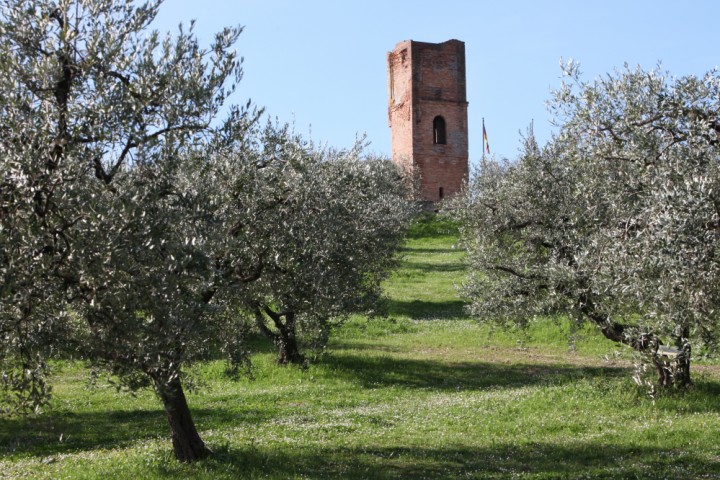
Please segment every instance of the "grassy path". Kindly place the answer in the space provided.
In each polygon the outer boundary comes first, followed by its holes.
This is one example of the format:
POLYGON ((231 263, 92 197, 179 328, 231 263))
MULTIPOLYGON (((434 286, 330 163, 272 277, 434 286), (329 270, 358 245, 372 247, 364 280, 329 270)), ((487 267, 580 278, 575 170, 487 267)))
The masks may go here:
POLYGON ((511 333, 492 332, 465 317, 453 285, 462 279, 462 253, 453 248, 453 237, 438 236, 410 240, 403 266, 386 285, 391 300, 388 318, 369 321, 363 318, 350 319, 334 336, 326 355, 306 371, 277 367, 270 351, 255 356, 255 380, 227 381, 220 361, 199 367, 194 376, 206 386, 188 398, 202 436, 216 453, 209 461, 185 466, 172 461, 164 416, 156 399, 148 392, 135 398, 110 388, 85 389, 86 373, 78 364, 61 364, 53 407, 47 414, 34 419, 0 419, 0 478, 380 478, 720 478, 720 451, 716 437, 720 429, 720 377, 713 368, 697 374, 697 387, 688 394, 662 397, 654 401, 640 392, 630 378, 629 361, 591 330, 576 332, 573 352, 569 349, 567 324, 540 321, 521 341, 511 333))

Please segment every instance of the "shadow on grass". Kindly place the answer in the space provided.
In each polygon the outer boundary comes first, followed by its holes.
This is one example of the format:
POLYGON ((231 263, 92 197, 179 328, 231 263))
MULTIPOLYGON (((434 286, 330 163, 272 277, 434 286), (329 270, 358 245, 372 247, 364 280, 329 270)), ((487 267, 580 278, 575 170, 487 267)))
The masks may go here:
MULTIPOLYGON (((254 448, 236 450, 223 448, 202 465, 202 471, 231 478, 312 478, 377 479, 435 478, 442 479, 471 478, 512 478, 528 476, 543 478, 689 478, 698 478, 704 474, 716 474, 720 462, 706 459, 692 451, 668 452, 658 448, 579 441, 569 446, 537 443, 518 445, 501 445, 479 448, 448 447, 444 448, 416 447, 353 447, 334 449, 330 448, 294 447, 270 450, 254 448)), ((181 467, 167 463, 155 465, 159 474, 168 478, 176 475, 181 467)))
MULTIPOLYGON (((372 337, 363 340, 345 341, 341 339, 332 339, 325 356, 320 358, 326 359, 333 356, 333 352, 348 351, 370 351, 388 353, 408 353, 409 349, 407 347, 398 345, 391 345, 374 342, 372 337)), ((330 365, 333 363, 326 360, 321 360, 319 364, 326 364, 330 365)), ((379 335, 375 337, 379 337, 385 335, 379 335)), ((346 355, 346 353, 341 353, 341 355, 346 355)))
POLYGON ((561 384, 588 378, 607 378, 626 377, 630 374, 630 369, 615 367, 591 367, 567 365, 544 365, 527 363, 497 364, 482 362, 447 363, 433 360, 399 359, 388 356, 373 356, 329 353, 321 363, 328 366, 336 375, 340 375, 367 388, 381 386, 391 386, 409 388, 458 391, 492 388, 515 388, 543 384, 561 384))
POLYGON ((409 273, 409 271, 416 271, 424 273, 435 273, 458 272, 467 270, 464 265, 457 263, 432 263, 408 261, 403 265, 402 269, 403 273, 409 273))
POLYGON ((401 252, 407 253, 428 254, 456 253, 460 252, 458 249, 448 248, 441 248, 443 247, 435 248, 422 248, 406 247, 401 248, 401 252))
POLYGON ((687 414, 704 414, 709 412, 720 413, 720 404, 717 400, 720 396, 720 382, 716 380, 707 378, 697 381, 690 389, 678 391, 676 390, 660 391, 656 400, 655 407, 660 410, 671 412, 687 414))
POLYGON ((386 302, 387 313, 390 315, 405 316, 418 320, 427 319, 447 319, 458 318, 467 316, 464 309, 466 304, 463 300, 435 301, 429 301, 415 300, 403 301, 391 299, 386 302))
MULTIPOLYGON (((330 354, 318 364, 318 368, 325 369, 328 376, 344 378, 363 387, 393 386, 397 387, 454 391, 490 388, 506 388, 545 383, 567 382, 577 378, 626 375, 626 371, 616 368, 588 368, 523 364, 499 365, 477 362, 466 362, 454 364, 430 360, 398 359, 387 356, 369 357, 365 355, 330 354)), ((79 413, 52 411, 40 417, 0 419, 0 453, 18 453, 41 456, 102 448, 121 448, 145 439, 167 438, 168 431, 164 410, 158 409, 104 410, 79 413)), ((221 407, 199 408, 194 406, 202 400, 190 398, 190 404, 194 420, 200 429, 219 429, 248 425, 258 425, 277 416, 278 412, 271 401, 262 409, 243 409, 239 395, 233 394, 223 401, 233 406, 232 410, 221 407)))
MULTIPOLYGON (((202 464, 203 472, 217 469, 232 478, 264 477, 279 478, 308 475, 314 478, 457 478, 467 475, 490 478, 511 472, 547 474, 573 477, 580 468, 591 468, 602 477, 623 478, 655 468, 663 452, 635 448, 627 450, 613 445, 587 445, 559 446, 530 443, 524 446, 507 446, 488 449, 375 448, 372 444, 351 449, 302 450, 292 444, 269 450, 260 449, 230 450, 211 445, 219 454, 202 464), (620 456, 629 467, 613 466, 620 456)), ((562 385, 585 379, 605 380, 629 374, 629 369, 614 367, 591 367, 566 365, 496 364, 481 362, 449 363, 435 360, 399 359, 387 356, 373 357, 333 352, 318 364, 318 374, 344 378, 365 388, 394 387, 440 391, 475 390, 543 385, 562 385)), ((168 429, 162 408, 117 411, 105 410, 79 414, 56 412, 32 419, 0 419, 0 454, 14 453, 40 457, 103 448, 122 448, 146 439, 168 438, 168 429)), ((234 408, 195 408, 192 403, 200 403, 199 399, 190 399, 194 419, 201 430, 218 430, 263 424, 282 414, 270 399, 264 408, 242 408, 241 396, 233 394, 226 399, 234 408)), ((720 411, 716 398, 720 383, 704 381, 689 395, 665 402, 665 409, 680 405, 687 411, 720 411)), ((687 462, 695 462, 690 472, 704 472, 710 465, 692 456, 690 450, 670 453, 668 462, 685 467, 687 462)), ((176 468, 171 463, 158 469, 176 468)))
MULTIPOLYGON (((122 448, 143 440, 162 438, 169 438, 169 429, 164 410, 159 408, 152 410, 132 410, 87 412, 75 414, 70 412, 50 412, 38 417, 16 418, 0 418, 0 456, 11 452, 42 456, 86 450, 92 450, 106 448, 122 448)), ((193 407, 191 397, 190 406, 193 418, 198 428, 205 429, 248 423, 257 424, 265 421, 272 416, 270 410, 230 410, 219 408, 206 409, 193 407)))

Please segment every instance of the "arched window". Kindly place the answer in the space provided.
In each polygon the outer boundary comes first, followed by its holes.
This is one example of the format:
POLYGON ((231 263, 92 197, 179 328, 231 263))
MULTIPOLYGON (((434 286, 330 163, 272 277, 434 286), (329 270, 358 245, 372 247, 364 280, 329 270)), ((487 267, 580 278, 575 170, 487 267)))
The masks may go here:
POLYGON ((446 124, 444 118, 441 116, 436 116, 433 121, 433 144, 446 144, 446 124))

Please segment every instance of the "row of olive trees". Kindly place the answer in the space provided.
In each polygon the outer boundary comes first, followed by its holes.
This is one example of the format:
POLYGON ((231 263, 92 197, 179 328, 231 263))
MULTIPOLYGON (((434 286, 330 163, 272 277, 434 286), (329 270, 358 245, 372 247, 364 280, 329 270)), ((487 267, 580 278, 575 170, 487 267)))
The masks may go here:
POLYGON ((480 318, 512 325, 523 325, 534 315, 563 313, 596 324, 607 338, 629 345, 646 356, 657 369, 659 386, 690 384, 690 345, 713 348, 718 338, 720 290, 720 77, 715 71, 703 77, 670 78, 661 71, 624 70, 591 83, 580 82, 576 65, 565 69, 568 79, 550 103, 560 127, 553 139, 541 150, 530 135, 520 158, 515 163, 485 162, 454 211, 463 224, 463 242, 468 250, 471 272, 464 291, 472 300, 471 311, 480 318), (669 362, 662 340, 670 339, 678 358, 669 362))
POLYGON ((231 233, 232 248, 222 245, 217 257, 233 264, 229 270, 236 269, 240 251, 245 266, 235 276, 237 288, 227 290, 238 303, 238 307, 251 315, 256 326, 278 346, 280 363, 305 364, 305 358, 298 345, 298 330, 302 330, 311 344, 322 349, 327 339, 331 319, 338 320, 353 312, 374 313, 381 305, 380 283, 397 263, 396 257, 415 206, 410 202, 404 178, 392 162, 362 155, 362 140, 349 150, 319 149, 290 133, 287 126, 279 127, 269 124, 262 132, 259 150, 233 141, 213 146, 209 161, 204 151, 197 152, 201 159, 196 165, 205 172, 193 171, 190 176, 192 184, 199 177, 205 177, 206 198, 221 195, 213 209, 222 223, 221 231, 231 233), (219 167, 217 171, 207 172, 209 163, 219 167))
POLYGON ((153 387, 165 407, 176 457, 186 462, 204 458, 209 452, 195 428, 183 390, 183 373, 187 366, 222 348, 236 367, 244 361, 242 313, 256 319, 264 331, 276 337, 283 361, 302 362, 296 341, 296 328, 325 333, 327 319, 376 306, 379 282, 387 272, 411 211, 401 177, 387 161, 364 159, 360 147, 345 151, 314 148, 282 126, 258 126, 256 110, 234 108, 218 128, 211 123, 243 73, 233 46, 241 30, 233 27, 220 32, 209 49, 201 49, 190 28, 173 37, 148 30, 161 2, 156 0, 139 6, 120 0, 13 0, 0 3, 0 130, 0 358, 2 377, 0 400, 8 408, 28 410, 43 405, 49 398, 47 358, 68 351, 112 372, 129 388, 153 387))

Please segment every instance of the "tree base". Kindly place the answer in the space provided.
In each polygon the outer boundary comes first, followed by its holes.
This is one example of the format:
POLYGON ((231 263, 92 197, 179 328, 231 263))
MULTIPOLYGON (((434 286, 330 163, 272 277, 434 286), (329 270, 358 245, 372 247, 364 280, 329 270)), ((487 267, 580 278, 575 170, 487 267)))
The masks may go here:
POLYGON ((170 430, 175 457, 179 462, 190 463, 207 458, 213 452, 205 446, 198 433, 193 420, 180 381, 177 377, 166 385, 157 387, 164 405, 170 430))

